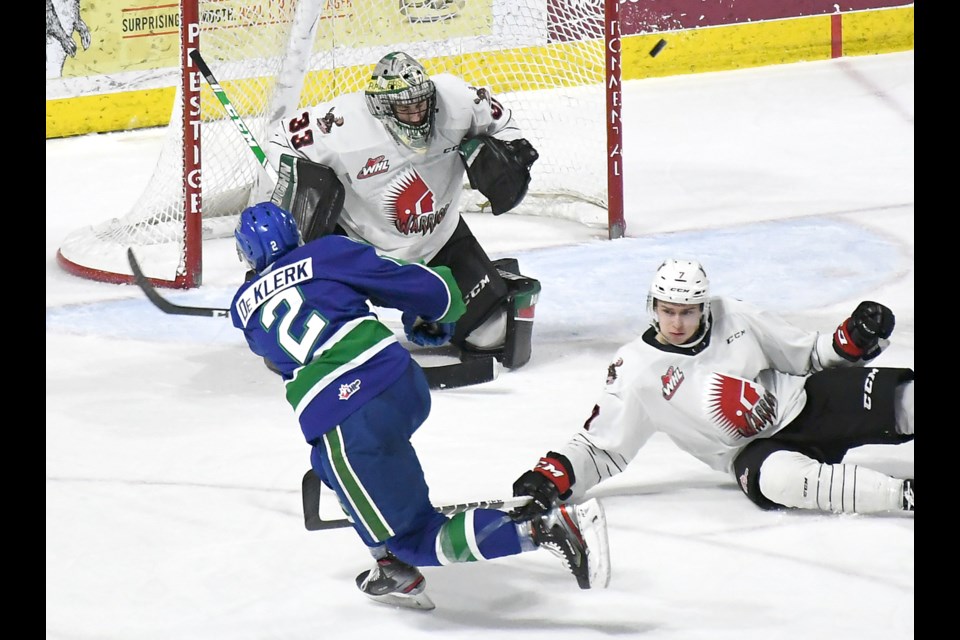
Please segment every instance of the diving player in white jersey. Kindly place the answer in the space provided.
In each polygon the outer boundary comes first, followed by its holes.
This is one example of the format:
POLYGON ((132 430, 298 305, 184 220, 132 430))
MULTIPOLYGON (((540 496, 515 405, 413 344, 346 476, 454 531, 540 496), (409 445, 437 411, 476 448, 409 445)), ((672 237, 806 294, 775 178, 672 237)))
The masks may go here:
POLYGON ((526 194, 537 152, 522 135, 510 112, 485 89, 474 87, 454 76, 442 73, 431 77, 417 60, 402 52, 392 52, 378 62, 366 88, 303 110, 282 122, 264 149, 280 177, 272 201, 292 211, 307 241, 330 231, 369 243, 384 256, 450 268, 467 302, 467 313, 458 322, 451 342, 461 350, 461 359, 493 354, 508 368, 519 368, 530 359, 534 307, 540 287, 538 280, 521 276, 515 258, 491 262, 459 213, 465 178, 489 200, 494 216, 513 209, 526 194), (324 202, 334 179, 346 188, 341 211, 315 206, 324 202))
POLYGON ((848 450, 861 445, 902 443, 914 439, 914 370, 907 368, 878 368, 869 364, 888 344, 896 320, 889 307, 866 300, 832 333, 807 332, 768 312, 732 298, 710 297, 708 278, 699 262, 667 259, 658 269, 646 300, 652 326, 637 339, 619 349, 607 371, 606 387, 581 428, 567 443, 542 457, 535 468, 522 474, 514 484, 514 495, 531 495, 533 501, 513 514, 518 521, 539 514, 560 500, 577 500, 590 488, 622 471, 655 432, 663 432, 679 447, 716 470, 734 475, 746 497, 763 509, 797 508, 837 513, 873 513, 891 511, 913 511, 914 479, 897 479, 863 466, 841 462, 848 450))

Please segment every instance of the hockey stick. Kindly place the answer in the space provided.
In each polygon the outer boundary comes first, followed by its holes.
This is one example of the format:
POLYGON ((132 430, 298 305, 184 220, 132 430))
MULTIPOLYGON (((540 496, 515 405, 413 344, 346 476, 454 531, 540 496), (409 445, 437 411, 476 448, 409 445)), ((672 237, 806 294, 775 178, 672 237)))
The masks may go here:
POLYGON ((127 253, 129 264, 133 273, 135 282, 153 304, 165 313, 173 315, 180 315, 214 317, 229 317, 229 310, 220 308, 197 307, 178 305, 169 301, 160 295, 149 280, 143 273, 131 248, 128 248, 127 253))
POLYGON ((243 137, 252 152, 269 178, 276 184, 278 180, 278 174, 269 163, 267 157, 255 138, 243 121, 223 89, 197 49, 193 49, 189 54, 191 58, 198 67, 200 71, 238 130, 243 137))
MULTIPOLYGON (((501 365, 494 357, 489 356, 448 365, 421 366, 431 389, 449 389, 475 385, 491 381, 498 377, 501 365)), ((131 248, 128 248, 127 253, 129 263, 135 282, 153 304, 165 314, 210 317, 229 317, 229 309, 180 305, 171 302, 158 293, 151 282, 144 274, 131 248)))
MULTIPOLYGON (((320 517, 319 510, 322 484, 319 478, 312 469, 308 469, 302 478, 302 494, 305 529, 311 531, 350 527, 353 523, 347 518, 342 518, 325 520, 320 517)), ((531 500, 531 496, 521 496, 504 499, 485 500, 434 507, 437 512, 446 515, 453 515, 478 508, 491 509, 510 509, 525 505, 531 500)))

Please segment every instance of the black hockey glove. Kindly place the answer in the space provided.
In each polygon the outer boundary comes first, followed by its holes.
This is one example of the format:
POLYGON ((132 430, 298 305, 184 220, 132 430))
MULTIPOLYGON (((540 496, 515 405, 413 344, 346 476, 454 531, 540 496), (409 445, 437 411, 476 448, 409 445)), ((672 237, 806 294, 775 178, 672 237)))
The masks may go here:
POLYGON ((895 327, 895 316, 890 309, 882 304, 871 301, 861 301, 849 318, 839 325, 834 335, 833 346, 838 355, 851 362, 868 361, 878 356, 889 343, 888 339, 895 327))
POLYGON ((531 179, 530 168, 538 158, 538 153, 526 139, 506 141, 487 135, 480 135, 462 141, 459 147, 459 152, 464 163, 471 187, 477 190, 489 200, 493 215, 499 215, 512 209, 520 203, 525 196, 531 179))
POLYGON ((561 500, 569 497, 572 493, 571 488, 575 481, 570 461, 563 455, 550 450, 538 463, 534 469, 525 472, 513 483, 513 496, 529 496, 533 499, 525 505, 514 509, 510 514, 512 519, 517 522, 529 520, 546 512, 561 500))

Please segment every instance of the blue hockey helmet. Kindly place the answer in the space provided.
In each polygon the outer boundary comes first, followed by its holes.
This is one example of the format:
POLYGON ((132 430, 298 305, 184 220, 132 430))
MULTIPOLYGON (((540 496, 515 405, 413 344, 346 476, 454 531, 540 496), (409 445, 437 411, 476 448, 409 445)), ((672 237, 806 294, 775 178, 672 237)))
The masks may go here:
POLYGON ((238 254, 242 261, 258 273, 300 244, 300 235, 295 219, 291 213, 270 202, 263 202, 247 208, 241 212, 234 235, 236 240, 238 254))

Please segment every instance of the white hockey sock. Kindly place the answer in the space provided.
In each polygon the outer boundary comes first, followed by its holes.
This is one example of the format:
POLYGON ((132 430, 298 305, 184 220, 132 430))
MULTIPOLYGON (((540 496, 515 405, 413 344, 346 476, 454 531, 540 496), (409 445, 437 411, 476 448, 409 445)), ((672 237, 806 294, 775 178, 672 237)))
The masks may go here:
POLYGON ((759 487, 764 496, 776 503, 789 507, 816 510, 835 513, 872 513, 901 510, 902 503, 903 480, 854 464, 824 464, 797 452, 779 451, 770 455, 760 467, 759 487))
POLYGON ((898 386, 894 393, 895 428, 898 434, 914 435, 914 381, 911 380, 898 386))

